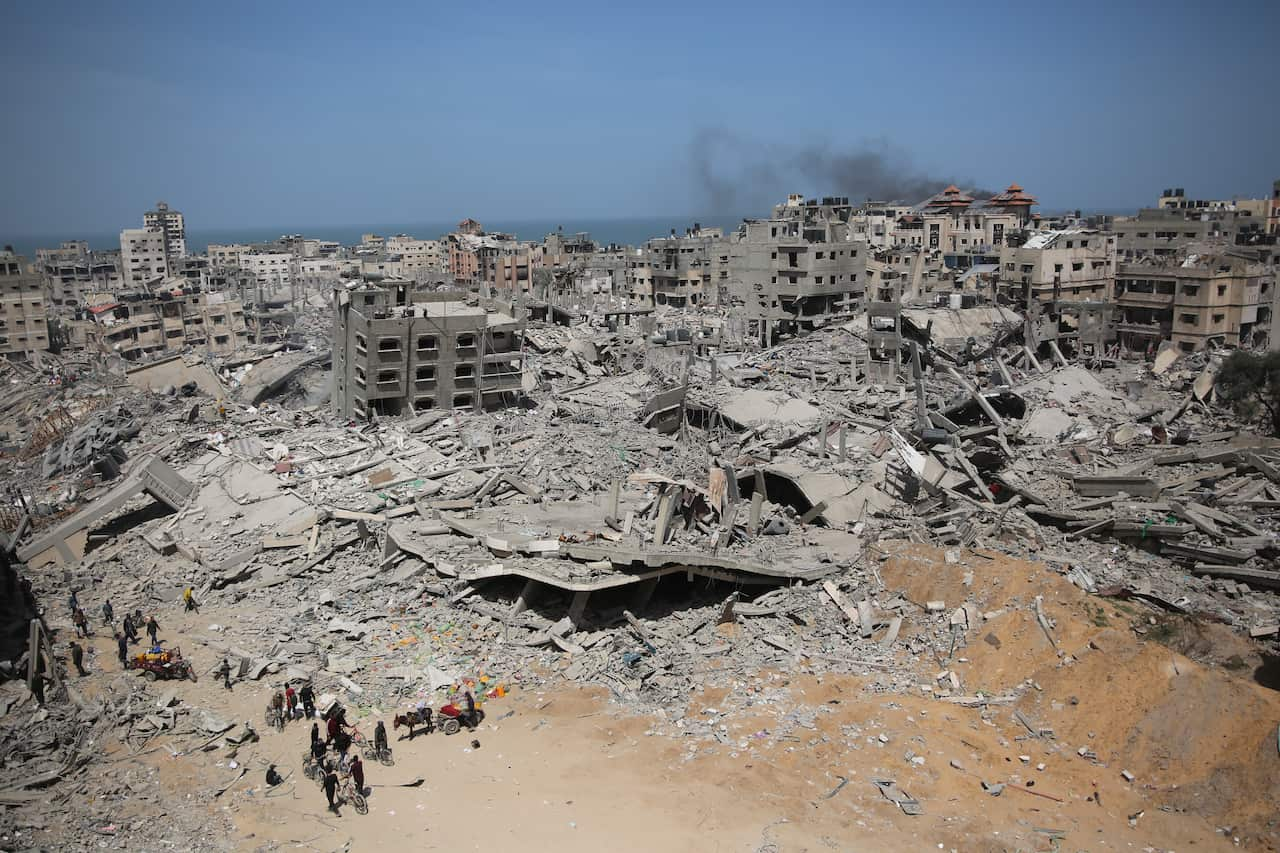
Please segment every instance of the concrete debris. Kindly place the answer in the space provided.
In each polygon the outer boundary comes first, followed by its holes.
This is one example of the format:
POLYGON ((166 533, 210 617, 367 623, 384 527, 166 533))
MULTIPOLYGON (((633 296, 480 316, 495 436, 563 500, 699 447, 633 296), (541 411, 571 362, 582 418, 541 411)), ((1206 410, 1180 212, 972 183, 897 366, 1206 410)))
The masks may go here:
MULTIPOLYGON (((696 341, 666 340, 588 313, 570 327, 532 320, 526 329, 528 388, 499 407, 474 406, 351 419, 272 396, 330 360, 327 346, 219 368, 236 393, 216 403, 127 386, 113 392, 111 407, 70 397, 70 421, 41 432, 44 450, 2 463, 21 507, 3 531, 33 572, 36 593, 140 607, 177 606, 186 590, 219 621, 191 640, 250 689, 313 680, 321 712, 339 702, 367 715, 440 698, 464 682, 479 691, 570 682, 604 686, 616 703, 654 713, 677 736, 725 745, 730 736, 688 703, 704 689, 768 671, 858 675, 870 691, 913 694, 985 716, 1016 702, 1029 685, 991 695, 955 666, 968 644, 1014 642, 989 626, 974 594, 992 553, 1040 561, 1090 595, 1122 597, 1144 613, 1200 614, 1264 643, 1280 641, 1280 442, 1246 433, 1213 399, 1217 355, 1161 353, 1155 365, 1078 354, 1064 338, 1051 348, 1023 340, 1022 322, 992 308, 962 341, 930 332, 929 310, 919 309, 901 376, 872 357, 865 324, 820 328, 772 346, 710 352, 696 341), (880 568, 890 541, 937 545, 965 583, 918 592, 886 584, 880 568)), ((83 708, 66 702, 35 723, 15 686, 0 733, 7 768, 36 766, 48 785, 89 759, 78 737, 32 752, 56 728, 102 735, 109 728, 133 746, 165 732, 196 732, 201 743, 252 740, 251 730, 224 737, 237 723, 188 704, 175 686, 147 695, 144 680, 124 676, 83 708)), ((1055 600, 1024 596, 1005 606, 1038 624, 1021 642, 1049 643, 1066 667, 1075 654, 1055 600)), ((923 808, 891 780, 874 779, 883 797, 911 816, 923 808)), ((774 737, 815 729, 816 712, 789 716, 774 737)), ((27 399, 26 433, 37 433, 36 399, 27 399)), ((1053 734, 1022 719, 1038 746, 1053 734)))

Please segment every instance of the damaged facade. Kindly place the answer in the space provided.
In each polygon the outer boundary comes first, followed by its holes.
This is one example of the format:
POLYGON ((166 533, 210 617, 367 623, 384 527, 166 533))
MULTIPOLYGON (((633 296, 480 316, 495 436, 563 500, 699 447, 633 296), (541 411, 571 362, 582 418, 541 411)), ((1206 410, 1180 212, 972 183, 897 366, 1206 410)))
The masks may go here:
POLYGON ((424 292, 408 281, 390 280, 334 290, 333 409, 344 416, 399 415, 439 408, 483 409, 512 404, 521 387, 522 358, 519 327, 512 317, 463 301, 458 294, 424 292))

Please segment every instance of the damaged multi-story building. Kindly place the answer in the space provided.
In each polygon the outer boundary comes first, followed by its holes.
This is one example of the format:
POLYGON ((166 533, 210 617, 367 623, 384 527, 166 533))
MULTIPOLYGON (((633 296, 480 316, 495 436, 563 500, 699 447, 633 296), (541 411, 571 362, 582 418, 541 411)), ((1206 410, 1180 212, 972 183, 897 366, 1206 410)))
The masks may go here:
POLYGON ((51 341, 44 290, 40 276, 28 268, 25 258, 16 254, 12 246, 6 246, 0 253, 0 357, 22 359, 38 358, 37 353, 49 350, 51 341))
POLYGON ((720 228, 703 228, 699 222, 680 234, 673 228, 669 236, 650 239, 644 245, 628 253, 626 273, 627 296, 639 307, 666 306, 680 308, 711 304, 718 302, 718 288, 713 282, 713 259, 719 256, 724 237, 720 228))
POLYGON ((1151 353, 1166 339, 1185 352, 1199 351, 1210 345, 1265 346, 1269 342, 1276 294, 1274 277, 1248 254, 1227 249, 1220 254, 1192 254, 1182 259, 1148 259, 1119 264, 1115 289, 1116 324, 1115 331, 1118 341, 1128 350, 1151 353))
POLYGON ((183 215, 163 202, 159 202, 155 210, 144 213, 144 227, 140 229, 125 229, 120 232, 121 270, 125 286, 141 286, 158 278, 176 274, 175 262, 186 255, 185 224, 183 215))
POLYGON ((399 256, 402 276, 421 283, 443 280, 448 270, 448 251, 440 241, 419 239, 403 234, 397 234, 385 240, 385 250, 387 254, 399 256))
POLYGON ((90 296, 80 319, 71 323, 71 338, 76 345, 134 362, 161 353, 191 348, 213 354, 229 354, 248 342, 243 305, 234 293, 223 291, 206 291, 175 278, 166 280, 152 290, 139 290, 90 296))
POLYGON ((847 198, 828 197, 816 202, 793 194, 784 204, 775 207, 773 219, 745 221, 729 243, 728 279, 733 311, 745 322, 748 333, 766 343, 781 333, 792 333, 813 328, 836 316, 851 313, 863 303, 869 246, 865 241, 854 239, 848 222, 852 211, 847 198))
POLYGON ((1119 258, 1124 261, 1140 260, 1145 258, 1164 259, 1181 257, 1187 245, 1214 242, 1226 245, 1247 245, 1266 234, 1268 227, 1268 200, 1221 200, 1187 199, 1183 188, 1165 189, 1155 208, 1142 208, 1135 217, 1115 218, 1110 225, 1115 234, 1119 258))
POLYGON ((915 244, 940 255, 946 268, 966 269, 975 264, 998 263, 1000 247, 1005 245, 1008 236, 1023 228, 1029 217, 1030 207, 1038 202, 1028 195, 1016 183, 1006 191, 978 206, 974 198, 952 185, 919 205, 918 220, 912 220, 910 231, 918 231, 915 244))
POLYGON ((1008 301, 1018 303, 1036 301, 1043 303, 1065 300, 1107 301, 1115 279, 1116 261, 1116 238, 1112 235, 1090 229, 1076 228, 1035 233, 1020 245, 1004 246, 999 251, 998 289, 1008 301))
POLYGON ((521 327, 514 318, 486 305, 467 302, 463 293, 428 291, 405 279, 362 283, 352 289, 341 285, 333 290, 334 313, 332 405, 335 411, 347 417, 392 416, 438 408, 491 409, 514 404, 522 389, 521 327))
POLYGON ((38 249, 36 256, 36 265, 40 272, 51 308, 69 312, 82 305, 87 294, 114 291, 124 285, 120 270, 120 251, 92 251, 86 241, 63 241, 57 249, 38 249))

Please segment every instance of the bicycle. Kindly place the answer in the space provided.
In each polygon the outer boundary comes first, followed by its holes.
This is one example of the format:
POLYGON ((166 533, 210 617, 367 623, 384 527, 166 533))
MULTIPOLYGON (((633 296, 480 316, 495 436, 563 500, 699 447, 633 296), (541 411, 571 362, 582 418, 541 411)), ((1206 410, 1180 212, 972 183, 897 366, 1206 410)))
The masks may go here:
POLYGON ((394 761, 392 754, 392 750, 389 745, 385 745, 380 748, 375 742, 367 748, 365 754, 366 759, 372 761, 376 761, 385 766, 394 766, 394 761))
POLYGON ((358 747, 366 760, 375 761, 387 766, 392 766, 394 762, 391 755, 391 750, 389 746, 380 749, 375 741, 368 738, 355 727, 352 727, 352 746, 358 747))
POLYGON ((357 790, 353 779, 350 775, 346 775, 342 780, 340 785, 341 797, 344 802, 349 802, 359 814, 363 815, 368 813, 368 807, 367 802, 362 792, 357 790))

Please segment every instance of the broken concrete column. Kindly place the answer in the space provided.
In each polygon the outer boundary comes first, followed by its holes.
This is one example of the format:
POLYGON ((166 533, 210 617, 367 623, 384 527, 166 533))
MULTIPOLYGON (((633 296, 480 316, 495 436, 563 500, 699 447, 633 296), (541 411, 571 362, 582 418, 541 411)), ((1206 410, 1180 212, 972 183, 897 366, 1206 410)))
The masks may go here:
POLYGON ((1029 369, 1033 369, 1037 372, 1043 372, 1042 366, 1029 346, 1023 346, 1029 369))
POLYGON ((586 607, 590 596, 590 591, 575 591, 568 613, 568 618, 576 629, 582 625, 586 607))
POLYGON ((515 616, 526 610, 531 603, 537 590, 537 582, 531 579, 528 579, 512 607, 511 615, 515 616))
POLYGON ((1004 421, 982 394, 952 367, 947 365, 946 369, 949 375, 958 382, 989 418, 997 427, 1004 428, 1004 421))

